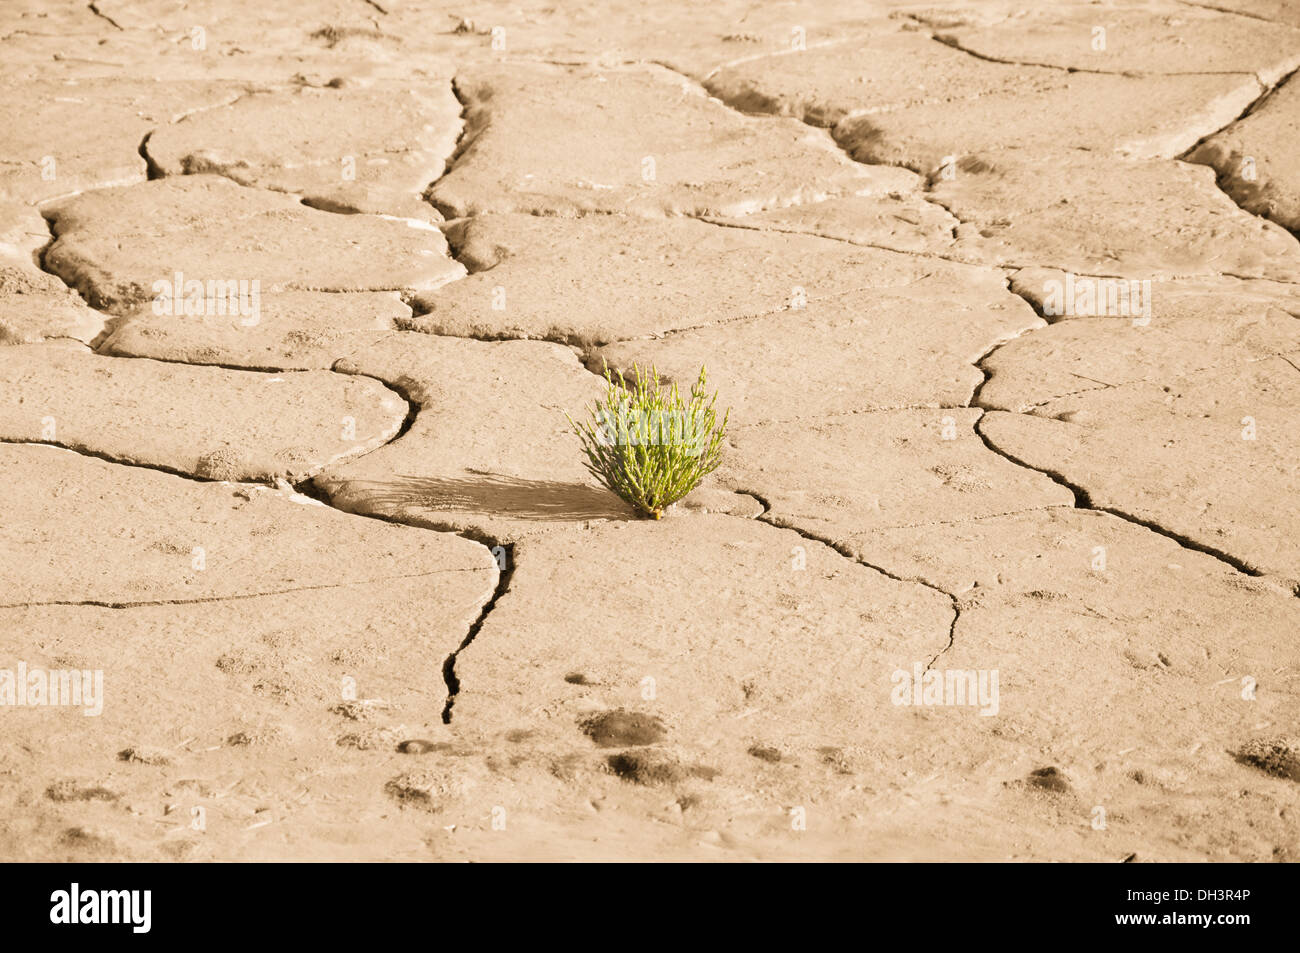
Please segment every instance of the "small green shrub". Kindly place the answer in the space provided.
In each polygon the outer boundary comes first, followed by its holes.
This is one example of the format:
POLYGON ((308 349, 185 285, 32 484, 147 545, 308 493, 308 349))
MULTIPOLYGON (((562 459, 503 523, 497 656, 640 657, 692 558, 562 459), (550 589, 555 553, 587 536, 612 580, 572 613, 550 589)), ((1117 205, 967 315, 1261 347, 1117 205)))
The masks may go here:
POLYGON ((635 364, 630 385, 621 374, 616 378, 606 368, 607 396, 591 408, 591 419, 580 424, 569 419, 588 459, 586 467, 605 485, 642 514, 658 520, 666 508, 686 495, 719 465, 729 408, 719 425, 714 408, 717 394, 706 398, 706 373, 704 367, 687 400, 680 397, 676 383, 662 389, 656 368, 647 375, 635 364))

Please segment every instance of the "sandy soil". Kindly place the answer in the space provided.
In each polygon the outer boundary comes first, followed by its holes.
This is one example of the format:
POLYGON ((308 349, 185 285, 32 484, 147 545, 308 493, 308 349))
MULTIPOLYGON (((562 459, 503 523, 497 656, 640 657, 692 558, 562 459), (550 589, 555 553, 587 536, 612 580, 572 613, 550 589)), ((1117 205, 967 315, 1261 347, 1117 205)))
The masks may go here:
POLYGON ((1300 8, 1277 0, 932 3, 339 0, 299 4, 224 0, 7 0, 0 8, 0 853, 5 860, 1297 860, 1300 856, 1300 81, 1300 8), (733 416, 723 466, 661 522, 641 521, 588 474, 566 421, 602 393, 601 369, 650 364, 688 384, 703 363, 733 416))

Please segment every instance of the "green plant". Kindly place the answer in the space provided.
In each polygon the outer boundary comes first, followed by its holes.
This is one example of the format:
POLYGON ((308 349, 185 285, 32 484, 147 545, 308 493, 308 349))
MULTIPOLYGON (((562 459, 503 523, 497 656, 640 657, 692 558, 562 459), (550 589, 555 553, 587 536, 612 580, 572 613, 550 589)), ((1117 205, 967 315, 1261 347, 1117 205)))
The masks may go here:
POLYGON ((578 423, 569 418, 587 457, 586 466, 601 482, 645 516, 660 519, 665 508, 688 494, 719 465, 729 408, 719 425, 714 408, 717 394, 706 398, 706 373, 703 367, 688 399, 682 399, 675 382, 667 389, 661 387, 657 368, 647 374, 633 364, 633 381, 629 384, 620 373, 616 378, 606 367, 607 395, 591 408, 591 420, 578 423))

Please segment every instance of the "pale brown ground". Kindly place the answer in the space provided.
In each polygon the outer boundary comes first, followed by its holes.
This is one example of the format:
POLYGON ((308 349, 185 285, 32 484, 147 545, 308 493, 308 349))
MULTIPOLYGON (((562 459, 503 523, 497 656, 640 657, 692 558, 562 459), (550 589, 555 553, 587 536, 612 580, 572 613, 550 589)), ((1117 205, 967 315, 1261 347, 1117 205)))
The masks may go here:
POLYGON ((8 860, 674 859, 1295 860, 1300 853, 1300 511, 1300 175, 1300 9, 1285 0, 904 3, 335 0, 298 4, 243 0, 5 0, 0 28, 0 666, 103 670, 103 714, 53 707, 0 707, 0 856, 8 860), (601 393, 601 366, 647 364, 688 383, 703 363, 733 414, 725 465, 661 523, 637 521, 587 474, 565 420, 601 393), (914 666, 998 672, 998 709, 894 705, 892 674, 914 666), (152 283, 174 276, 261 283, 260 317, 154 314, 152 283), (1071 274, 1151 281, 1151 317, 1049 313, 1048 289, 1071 274))

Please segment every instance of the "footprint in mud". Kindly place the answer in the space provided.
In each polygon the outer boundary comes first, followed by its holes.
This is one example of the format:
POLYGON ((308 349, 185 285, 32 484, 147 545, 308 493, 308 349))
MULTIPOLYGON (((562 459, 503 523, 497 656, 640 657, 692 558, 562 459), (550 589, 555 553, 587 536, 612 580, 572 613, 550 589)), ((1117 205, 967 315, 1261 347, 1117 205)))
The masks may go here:
POLYGON ((268 726, 243 730, 232 734, 226 738, 225 745, 232 747, 244 747, 273 744, 283 739, 285 733, 281 728, 274 726, 268 726))
POLYGON ((665 730, 661 720, 655 716, 618 709, 604 712, 586 719, 579 724, 581 729, 598 747, 631 747, 651 745, 663 739, 665 730))
POLYGON ((370 725, 364 725, 356 731, 344 733, 337 738, 336 743, 338 747, 350 748, 361 751, 378 750, 392 750, 403 736, 405 732, 400 729, 370 725))
POLYGON ((390 780, 385 786, 385 791, 402 805, 437 812, 448 801, 463 795, 475 786, 475 782, 471 779, 450 774, 444 771, 424 770, 404 773, 390 780))
POLYGON ((623 780, 642 785, 668 785, 677 784, 691 778, 698 778, 711 781, 719 774, 717 770, 706 766, 685 764, 665 752, 648 749, 621 752, 609 755, 606 762, 608 769, 623 780))
POLYGON ((1240 763, 1254 767, 1274 777, 1300 782, 1300 740, 1288 738, 1284 739, 1253 739, 1240 747, 1234 754, 1235 759, 1240 763))
POLYGON ((838 774, 847 775, 852 774, 852 766, 847 756, 842 749, 832 746, 818 747, 817 752, 822 763, 831 768, 838 774))
POLYGON ((435 742, 423 739, 409 739, 397 744, 396 749, 399 753, 416 755, 437 752, 451 752, 454 747, 450 742, 435 742))
POLYGON ((61 846, 81 851, 86 851, 98 853, 110 853, 119 848, 111 836, 106 832, 82 826, 76 826, 65 829, 60 835, 58 841, 61 846))
POLYGON ((120 761, 157 766, 168 765, 173 761, 170 752, 165 749, 149 746, 133 746, 120 750, 117 756, 120 761))
POLYGON ((581 755, 571 753, 550 760, 547 764, 547 771, 554 777, 563 782, 575 782, 584 767, 584 760, 581 755))
POLYGON ((45 794, 48 799, 60 803, 97 800, 102 801, 113 801, 119 798, 118 794, 100 785, 84 783, 75 779, 63 779, 52 784, 47 787, 45 794))
POLYGON ((757 744, 753 744, 746 750, 750 756, 769 763, 778 763, 782 761, 782 755, 780 751, 774 747, 757 744))
POLYGON ((702 804, 703 800, 698 794, 686 793, 677 798, 676 805, 681 812, 685 812, 702 804))
POLYGON ((1057 767, 1049 766, 1030 771, 1027 781, 1030 785, 1044 791, 1052 793, 1069 793, 1071 789, 1067 777, 1057 767))
POLYGON ((388 703, 380 699, 364 699, 360 700, 349 700, 337 703, 331 706, 328 711, 350 721, 369 721, 375 718, 377 714, 389 708, 388 703))

